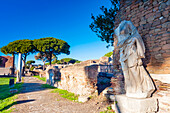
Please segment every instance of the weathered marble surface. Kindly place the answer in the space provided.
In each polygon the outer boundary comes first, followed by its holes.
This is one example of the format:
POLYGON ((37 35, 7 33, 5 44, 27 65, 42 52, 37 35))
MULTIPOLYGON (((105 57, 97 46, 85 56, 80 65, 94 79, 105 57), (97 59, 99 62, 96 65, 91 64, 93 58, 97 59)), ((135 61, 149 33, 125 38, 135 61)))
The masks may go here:
POLYGON ((115 35, 117 36, 118 43, 117 41, 117 47, 120 51, 120 61, 124 75, 125 81, 125 85, 126 95, 127 97, 142 98, 146 98, 151 96, 155 89, 153 82, 148 74, 144 68, 142 62, 141 58, 145 58, 145 47, 143 41, 136 28, 132 23, 132 22, 124 20, 124 21, 121 22, 118 27, 115 31, 115 35))
POLYGON ((115 104, 111 107, 116 110, 114 111, 117 113, 156 113, 158 110, 158 103, 156 98, 148 98, 142 99, 130 98, 124 95, 116 95, 115 98, 116 101, 115 104))

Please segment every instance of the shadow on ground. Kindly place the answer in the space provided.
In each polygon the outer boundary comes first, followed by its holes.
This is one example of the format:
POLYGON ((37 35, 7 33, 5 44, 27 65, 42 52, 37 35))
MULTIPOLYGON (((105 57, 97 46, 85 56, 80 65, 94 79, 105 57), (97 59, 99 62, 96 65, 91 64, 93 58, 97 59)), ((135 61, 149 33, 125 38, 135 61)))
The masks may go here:
POLYGON ((24 100, 16 101, 16 104, 20 104, 30 102, 35 101, 35 99, 32 99, 28 100, 24 100))

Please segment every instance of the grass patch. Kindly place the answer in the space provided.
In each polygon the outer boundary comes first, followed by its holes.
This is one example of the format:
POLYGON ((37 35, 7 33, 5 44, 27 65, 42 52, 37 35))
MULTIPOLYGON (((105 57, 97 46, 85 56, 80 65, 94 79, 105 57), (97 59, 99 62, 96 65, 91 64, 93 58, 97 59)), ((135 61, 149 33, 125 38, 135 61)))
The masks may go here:
POLYGON ((39 79, 39 80, 46 81, 46 77, 40 77, 39 75, 35 75, 32 77, 35 77, 39 79))
POLYGON ((102 113, 115 113, 112 109, 110 105, 109 107, 108 105, 107 110, 99 112, 102 113))
POLYGON ((14 101, 17 97, 17 95, 15 94, 17 94, 21 91, 22 85, 22 83, 16 84, 15 84, 13 88, 9 88, 9 80, 13 78, 14 78, 16 82, 16 78, 14 77, 4 77, 0 78, 0 112, 3 113, 8 113, 12 112, 13 109, 8 109, 15 104, 17 103, 14 101), (16 93, 12 93, 14 94, 10 93, 10 89, 18 89, 18 92, 16 93))
POLYGON ((56 88, 52 86, 47 84, 43 84, 41 85, 43 88, 54 89, 56 88))
POLYGON ((52 91, 50 92, 53 93, 59 93, 61 96, 62 97, 72 101, 78 101, 78 95, 73 94, 75 93, 68 92, 67 90, 57 89, 59 88, 55 89, 52 91))

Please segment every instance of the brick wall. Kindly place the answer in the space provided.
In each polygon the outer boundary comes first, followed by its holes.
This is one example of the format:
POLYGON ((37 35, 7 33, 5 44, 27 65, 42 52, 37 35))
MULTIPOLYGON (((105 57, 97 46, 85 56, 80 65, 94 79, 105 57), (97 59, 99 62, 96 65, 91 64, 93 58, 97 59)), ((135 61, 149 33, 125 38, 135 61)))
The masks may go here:
POLYGON ((67 90, 76 94, 89 96, 90 95, 94 93, 97 89, 96 85, 97 83, 98 68, 97 64, 95 67, 95 65, 87 66, 88 65, 83 63, 81 64, 77 64, 63 68, 60 70, 61 74, 61 81, 58 85, 59 88, 67 90))
POLYGON ((121 2, 120 10, 117 15, 116 20, 115 26, 117 27, 122 20, 128 20, 132 21, 135 26, 138 30, 139 33, 143 39, 146 49, 146 54, 145 52, 146 57, 144 60, 144 64, 146 65, 149 72, 152 73, 162 74, 166 74, 170 73, 170 12, 169 14, 170 8, 170 0, 120 0, 121 2))
POLYGON ((13 62, 14 58, 10 56, 0 56, 1 59, 3 60, 0 66, 1 67, 5 67, 6 68, 11 66, 12 67, 13 66, 13 62))

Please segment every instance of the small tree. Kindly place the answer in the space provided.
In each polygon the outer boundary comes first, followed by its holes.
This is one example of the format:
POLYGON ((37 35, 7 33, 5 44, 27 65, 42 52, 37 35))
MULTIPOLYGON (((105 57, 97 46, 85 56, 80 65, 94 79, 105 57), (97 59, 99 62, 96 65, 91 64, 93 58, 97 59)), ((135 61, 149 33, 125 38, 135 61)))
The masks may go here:
MULTIPOLYGON (((44 52, 38 52, 40 53, 36 53, 38 54, 33 57, 37 60, 41 60, 43 63, 43 70, 45 70, 45 64, 47 61, 48 63, 50 59, 50 55, 48 54, 42 53, 44 52)), ((55 55, 52 55, 52 60, 57 58, 56 57, 55 55)))
POLYGON ((67 42, 66 42, 62 40, 51 37, 46 37, 48 38, 35 39, 34 41, 34 45, 39 52, 45 54, 43 55, 47 55, 44 57, 48 58, 49 55, 49 62, 51 66, 51 63, 53 55, 56 57, 56 56, 62 54, 60 53, 68 54, 66 55, 70 54, 69 47, 70 49, 70 47, 67 42))
POLYGON ((93 21, 89 26, 93 32, 95 32, 98 37, 101 38, 102 41, 106 41, 107 43, 111 43, 112 46, 114 39, 113 40, 112 36, 114 33, 114 27, 115 17, 117 13, 118 9, 119 11, 120 0, 110 0, 112 4, 112 7, 110 8, 109 9, 103 6, 100 8, 103 13, 104 14, 100 14, 97 16, 96 17, 92 14, 91 18, 93 21))
POLYGON ((25 63, 29 65, 36 62, 34 60, 30 60, 25 63))
POLYGON ((29 66, 29 70, 31 67, 32 63, 36 63, 35 62, 34 60, 30 60, 25 63, 29 66))
POLYGON ((74 64, 77 60, 78 62, 78 60, 71 58, 64 58, 60 60, 61 62, 65 64, 71 63, 74 64))

